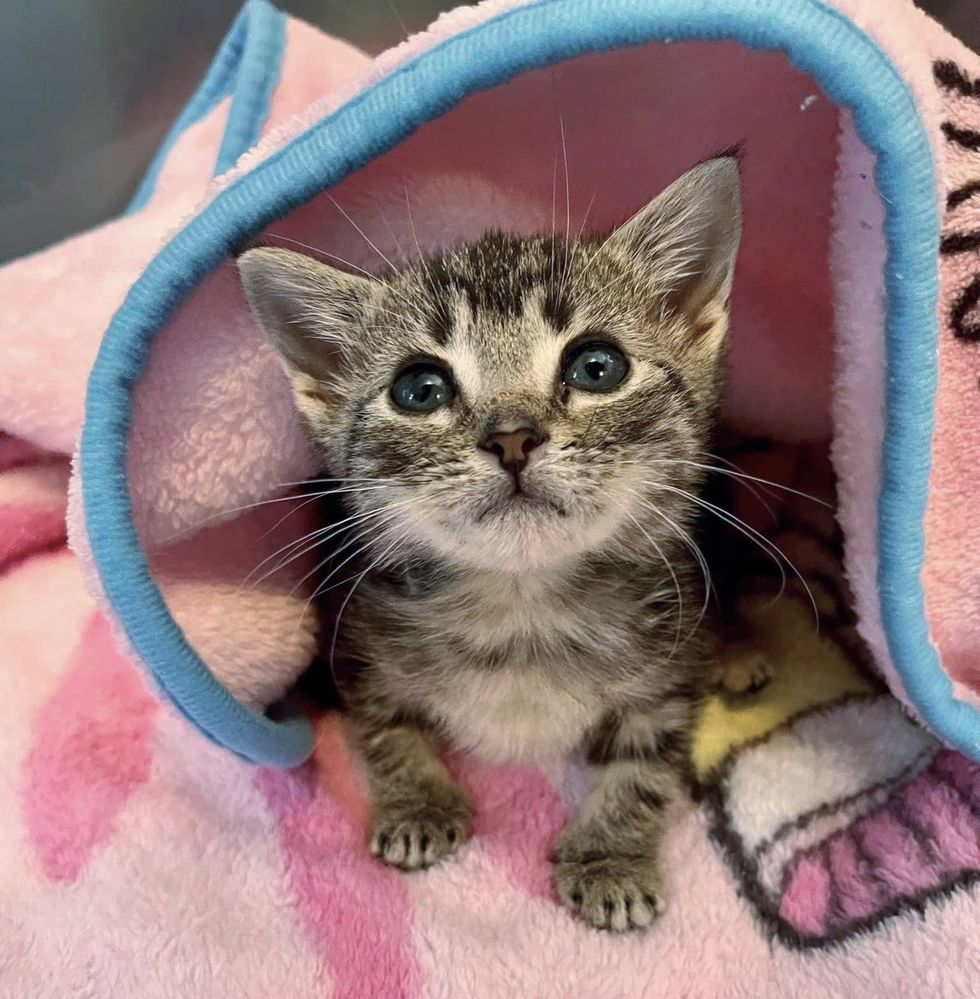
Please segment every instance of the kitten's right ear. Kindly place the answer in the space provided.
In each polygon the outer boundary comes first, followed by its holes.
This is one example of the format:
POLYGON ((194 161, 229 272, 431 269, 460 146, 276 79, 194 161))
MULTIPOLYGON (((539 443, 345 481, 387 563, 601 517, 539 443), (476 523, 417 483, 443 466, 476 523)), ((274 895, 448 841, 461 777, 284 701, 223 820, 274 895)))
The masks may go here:
POLYGON ((336 376, 340 364, 363 329, 365 309, 379 287, 375 281, 351 275, 299 253, 275 248, 257 248, 243 253, 237 261, 247 300, 265 336, 290 370, 325 382, 336 376))

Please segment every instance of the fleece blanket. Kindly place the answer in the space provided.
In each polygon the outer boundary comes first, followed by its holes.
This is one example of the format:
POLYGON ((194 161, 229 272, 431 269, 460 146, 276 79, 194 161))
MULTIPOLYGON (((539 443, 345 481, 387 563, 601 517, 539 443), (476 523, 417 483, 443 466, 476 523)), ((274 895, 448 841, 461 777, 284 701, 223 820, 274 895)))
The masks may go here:
POLYGON ((979 973, 974 938, 978 836, 978 559, 975 405, 980 61, 906 2, 495 1, 456 11, 376 61, 250 0, 123 218, 0 270, 4 310, 0 332, 0 639, 3 697, 0 989, 11 995, 171 994, 528 995, 969 995, 979 973), (313 626, 305 610, 309 508, 289 490, 314 473, 282 378, 246 310, 231 257, 254 240, 279 242, 366 270, 500 226, 515 231, 608 229, 690 163, 739 142, 745 152, 746 240, 737 278, 727 423, 740 432, 804 447, 830 440, 842 536, 823 553, 847 574, 815 631, 795 587, 750 609, 775 678, 759 693, 711 701, 694 754, 699 796, 674 823, 669 855, 673 908, 654 933, 631 941, 604 939, 574 924, 550 896, 547 850, 588 776, 577 765, 552 772, 454 762, 479 805, 476 841, 456 862, 409 880, 377 867, 363 848, 364 798, 337 719, 281 700, 313 658, 313 626))
MULTIPOLYGON (((581 796, 589 774, 577 763, 547 771, 456 758, 451 765, 476 801, 475 837, 458 856, 430 871, 406 877, 375 862, 364 846, 364 794, 337 715, 313 714, 317 745, 311 760, 292 772, 250 766, 201 738, 148 691, 88 593, 77 559, 64 547, 65 460, 2 438, 0 476, 0 627, 5 635, 0 759, 0 997, 126 997, 320 996, 595 997, 973 996, 980 973, 976 931, 980 902, 980 766, 946 747, 909 719, 872 673, 834 579, 839 539, 809 500, 780 505, 779 495, 740 496, 739 513, 793 557, 820 607, 820 631, 802 587, 746 597, 757 645, 742 648, 740 656, 764 655, 774 677, 760 692, 710 699, 695 744, 696 801, 677 810, 666 848, 669 911, 649 934, 627 939, 591 930, 574 921, 551 894, 549 854, 556 835, 581 796)), ((814 491, 811 455, 792 457, 801 491, 814 491)))
POLYGON ((271 717, 258 711, 286 691, 310 659, 304 593, 277 573, 240 585, 258 561, 303 535, 306 507, 284 522, 245 512, 314 473, 281 374, 249 315, 231 258, 256 240, 296 247, 368 272, 498 227, 516 231, 609 229, 687 167, 720 149, 741 145, 746 225, 735 284, 726 421, 740 432, 797 441, 832 440, 847 564, 863 636, 892 692, 945 742, 970 756, 980 753, 979 675, 980 523, 971 513, 977 493, 976 366, 977 59, 907 2, 738 2, 551 0, 488 3, 447 14, 428 31, 372 61, 257 2, 249 3, 125 217, 0 271, 8 358, 0 377, 7 431, 66 453, 78 444, 70 533, 92 588, 127 646, 169 700, 208 736, 252 762, 293 766, 312 750, 310 727, 286 709, 271 717), (195 591, 210 578, 220 592, 220 614, 195 591))

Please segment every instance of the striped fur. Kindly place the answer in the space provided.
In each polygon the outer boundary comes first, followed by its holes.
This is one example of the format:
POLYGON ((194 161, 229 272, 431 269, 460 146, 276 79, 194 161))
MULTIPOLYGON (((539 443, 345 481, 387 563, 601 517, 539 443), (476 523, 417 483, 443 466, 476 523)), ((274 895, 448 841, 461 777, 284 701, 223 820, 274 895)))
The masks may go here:
POLYGON ((355 277, 283 250, 253 249, 239 260, 246 289, 267 337, 281 354, 311 439, 345 489, 343 515, 354 518, 324 581, 338 624, 325 627, 324 642, 365 760, 373 808, 372 849, 386 862, 409 870, 426 866, 458 848, 469 830, 469 805, 438 758, 441 739, 491 759, 551 759, 584 748, 602 769, 597 789, 556 848, 556 884, 565 904, 592 925, 619 930, 648 926, 663 908, 657 844, 684 771, 688 735, 702 686, 707 640, 698 624, 705 597, 700 571, 688 548, 702 476, 702 463, 717 399, 733 266, 740 230, 737 164, 726 157, 695 168, 610 236, 570 242, 551 236, 525 240, 497 234, 378 280, 355 277), (451 373, 457 394, 451 405, 425 415, 399 411, 388 389, 404 365, 418 358, 436 359, 451 373), (571 349, 581 341, 611 341, 627 356, 630 371, 619 387, 602 395, 564 385, 560 372, 571 349), (515 494, 513 478, 480 445, 488 433, 530 427, 546 442, 532 452, 515 494))

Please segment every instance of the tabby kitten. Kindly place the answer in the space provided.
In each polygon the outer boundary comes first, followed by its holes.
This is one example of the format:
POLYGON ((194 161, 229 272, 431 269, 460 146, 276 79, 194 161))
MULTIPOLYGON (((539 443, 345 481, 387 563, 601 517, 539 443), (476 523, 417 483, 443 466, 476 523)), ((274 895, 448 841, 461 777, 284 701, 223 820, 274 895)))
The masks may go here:
POLYGON ((705 600, 702 574, 689 549, 701 476, 703 458, 718 396, 732 279, 741 226, 738 163, 724 156, 692 169, 610 236, 568 242, 552 235, 522 240, 499 233, 378 279, 354 276, 293 252, 262 247, 242 254, 238 262, 251 308, 283 363, 310 438, 330 473, 348 486, 344 504, 357 538, 339 559, 340 625, 323 636, 366 768, 372 811, 370 849, 386 863, 408 870, 425 867, 456 851, 468 835, 472 808, 438 756, 441 739, 490 759, 554 760, 582 747, 600 771, 597 786, 555 849, 556 888, 563 902, 589 925, 616 930, 645 927, 663 910, 659 847, 668 806, 683 784, 690 727, 704 677, 707 638, 698 625, 705 600))

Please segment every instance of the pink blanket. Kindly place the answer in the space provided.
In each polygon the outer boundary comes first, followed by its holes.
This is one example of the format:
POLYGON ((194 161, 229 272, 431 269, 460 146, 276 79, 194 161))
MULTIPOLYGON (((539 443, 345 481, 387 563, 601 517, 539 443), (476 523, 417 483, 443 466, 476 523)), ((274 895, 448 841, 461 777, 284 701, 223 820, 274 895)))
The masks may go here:
POLYGON ((0 799, 0 995, 413 995, 970 995, 980 974, 975 938, 980 837, 980 719, 980 580, 976 422, 963 417, 976 403, 980 61, 903 0, 873 3, 543 0, 464 7, 375 61, 251 0, 126 216, 0 270, 0 712, 0 799), (652 934, 623 941, 576 926, 551 897, 547 851, 585 779, 578 767, 550 773, 456 761, 479 806, 477 837, 457 861, 410 879, 378 867, 363 848, 363 799, 336 720, 265 715, 312 658, 300 559, 256 583, 254 569, 302 534, 304 510, 284 519, 280 498, 311 471, 284 384, 246 311, 229 254, 256 238, 302 244, 363 266, 478 234, 488 223, 525 231, 552 224, 555 192, 568 228, 609 226, 686 165, 739 140, 746 150, 746 249, 740 264, 727 421, 738 430, 796 441, 833 439, 847 565, 863 637, 892 692, 936 733, 918 727, 839 641, 803 636, 790 599, 770 624, 778 678, 751 704, 712 703, 698 742, 699 801, 677 817, 668 851, 674 906, 652 934), (148 693, 133 662, 155 680, 148 693))
POLYGON ((654 930, 633 939, 605 935, 576 923, 551 894, 548 856, 553 839, 580 794, 586 774, 575 766, 550 772, 456 760, 453 765, 478 804, 475 838, 457 858, 428 872, 407 877, 380 865, 365 850, 363 793, 335 717, 317 719, 315 757, 293 773, 249 766, 206 742, 148 692, 86 592, 78 562, 63 545, 66 462, 0 437, 0 630, 4 637, 0 853, 0 996, 111 996, 115 997, 420 996, 662 997, 972 996, 980 971, 975 929, 980 911, 980 767, 941 747, 872 682, 841 643, 813 634, 806 604, 790 598, 766 610, 776 677, 763 693, 735 704, 712 700, 696 743, 699 802, 681 808, 670 833, 666 864, 673 905, 654 930))

